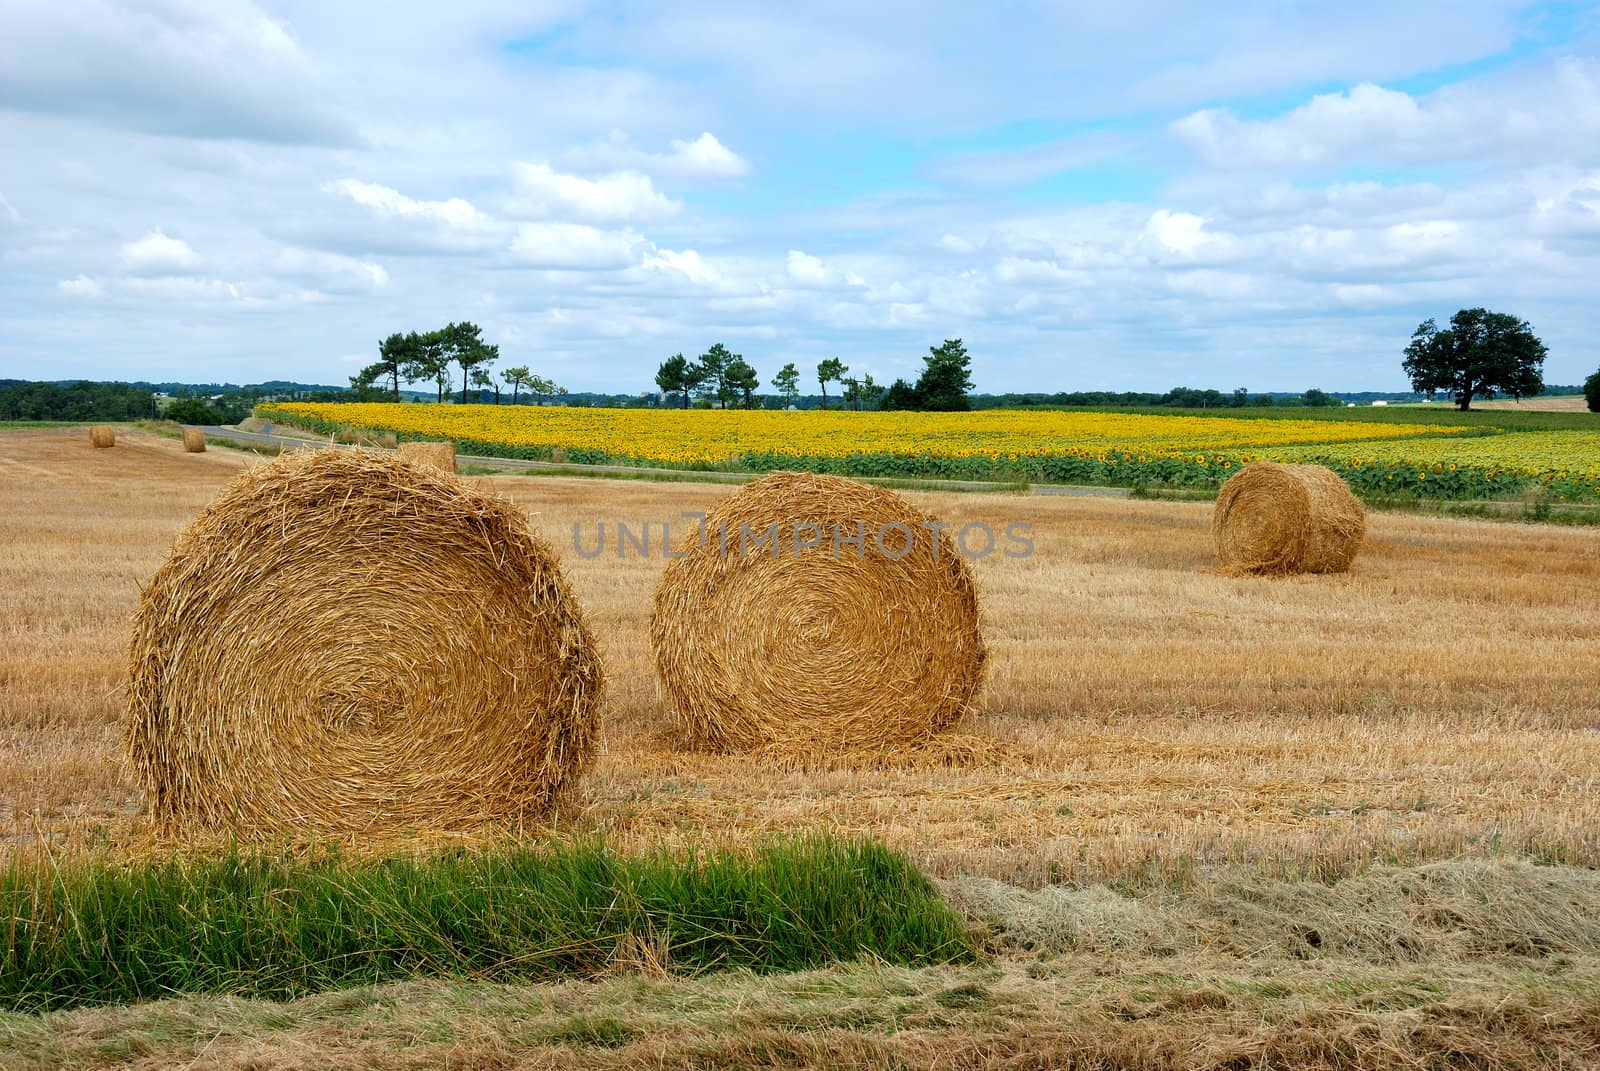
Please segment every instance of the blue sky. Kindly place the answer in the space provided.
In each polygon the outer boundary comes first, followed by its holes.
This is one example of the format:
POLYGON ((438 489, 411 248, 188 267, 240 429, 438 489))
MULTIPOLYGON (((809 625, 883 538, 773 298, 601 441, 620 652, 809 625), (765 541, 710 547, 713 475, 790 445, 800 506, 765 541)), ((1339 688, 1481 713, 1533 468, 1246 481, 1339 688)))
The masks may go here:
POLYGON ((929 344, 965 338, 979 390, 1404 388, 1399 354, 1417 322, 1477 304, 1527 317, 1550 347, 1547 380, 1579 383, 1600 361, 1600 7, 1490 2, 1313 5, 1051 4, 458 2, 447 5, 189 0, 0 3, 0 376, 344 382, 390 333, 470 318, 502 349, 502 365, 527 364, 575 390, 646 390, 661 359, 723 341, 764 373, 834 355, 881 380, 913 374, 929 344))

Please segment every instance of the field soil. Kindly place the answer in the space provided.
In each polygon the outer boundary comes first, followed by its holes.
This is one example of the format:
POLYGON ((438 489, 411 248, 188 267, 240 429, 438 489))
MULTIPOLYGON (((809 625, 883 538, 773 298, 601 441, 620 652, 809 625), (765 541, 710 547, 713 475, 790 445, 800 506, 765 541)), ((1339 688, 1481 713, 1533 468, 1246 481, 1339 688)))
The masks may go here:
MULTIPOLYGON (((1560 396, 1514 399, 1475 400, 1471 405, 1474 410, 1492 410, 1567 412, 1587 412, 1587 403, 1582 395, 1565 395, 1560 396)), ((1431 408, 1454 407, 1445 403, 1427 406, 1431 408)))
MULTIPOLYGON (((194 1066, 1065 1066, 1024 1059, 1030 1039, 1085 1066, 1591 1066, 1600 1056, 1600 959, 1594 953, 1592 871, 1600 862, 1600 537, 1592 530, 1378 513, 1350 574, 1260 581, 1215 575, 1207 503, 908 492, 915 504, 953 523, 1031 524, 1035 554, 977 560, 991 675, 980 710, 942 743, 902 755, 719 756, 683 746, 653 676, 647 630, 662 528, 732 492, 723 486, 509 476, 472 478, 514 499, 559 552, 601 644, 609 678, 604 755, 557 831, 602 834, 619 850, 745 842, 805 828, 876 837, 916 858, 997 938, 990 965, 914 972, 855 967, 778 979, 625 979, 509 989, 428 983, 275 1005, 217 999, 41 1017, 0 1016, 0 1066, 190 1063, 194 1066), (1514 919, 1501 945, 1320 949, 1326 927, 1296 921, 1336 879, 1423 874, 1431 864, 1461 869, 1485 919, 1514 919), (1283 900, 1297 938, 1219 948, 1213 923, 1186 923, 1208 892, 1245 882, 1244 904, 1283 900), (1546 913, 1573 924, 1554 937, 1515 920, 1521 859, 1577 883, 1546 913), (1016 921, 1063 888, 1081 899, 1042 939, 1016 921), (616 524, 649 530, 651 554, 616 554, 616 524), (590 550, 603 523, 607 552, 590 559, 574 553, 574 525, 590 550), (1082 944, 1059 935, 1121 933, 1129 937, 1082 944)), ((94 451, 81 427, 0 432, 0 854, 44 841, 61 851, 136 844, 145 836, 140 801, 119 767, 124 643, 139 587, 163 560, 176 533, 255 456, 224 449, 186 455, 176 440, 120 429, 116 448, 94 451)), ((1423 909, 1402 898, 1397 917, 1453 918, 1468 931, 1458 899, 1423 909)))

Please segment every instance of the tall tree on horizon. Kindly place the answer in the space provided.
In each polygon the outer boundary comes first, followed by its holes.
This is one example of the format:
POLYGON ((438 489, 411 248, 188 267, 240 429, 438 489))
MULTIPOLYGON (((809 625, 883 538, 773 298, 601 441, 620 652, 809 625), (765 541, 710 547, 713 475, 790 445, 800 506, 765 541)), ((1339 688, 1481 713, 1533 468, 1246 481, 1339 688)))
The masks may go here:
POLYGON ((683 408, 688 409, 690 402, 690 393, 699 385, 701 374, 699 366, 687 360, 681 352, 669 358, 661 364, 655 377, 655 382, 664 394, 681 393, 683 408))
POLYGON ((530 377, 530 367, 525 366, 514 366, 503 370, 501 374, 505 384, 513 386, 513 405, 517 405, 521 388, 529 383, 530 377))
POLYGON ((754 390, 759 387, 759 374, 741 355, 735 354, 726 369, 726 378, 730 389, 742 395, 744 408, 748 409, 752 407, 754 390))
POLYGON ((1491 312, 1481 307, 1460 310, 1451 317, 1450 327, 1441 331, 1431 317, 1418 326, 1405 350, 1403 366, 1415 390, 1431 392, 1438 390, 1449 391, 1460 411, 1468 411, 1474 397, 1493 398, 1498 391, 1516 398, 1536 395, 1543 389, 1542 366, 1548 351, 1527 322, 1509 314, 1491 312))
POLYGON ((700 383, 702 392, 716 398, 721 408, 726 409, 728 401, 736 394, 729 378, 729 367, 740 356, 729 351, 723 343, 717 341, 698 360, 697 366, 701 373, 700 383))
POLYGON ((799 375, 794 362, 788 362, 773 378, 771 383, 785 400, 787 406, 792 407, 799 393, 798 387, 799 375))
POLYGON ((449 323, 440 333, 447 361, 455 363, 462 371, 462 404, 467 402, 469 379, 473 369, 493 363, 499 356, 498 346, 482 342, 481 327, 468 321, 449 323))
POLYGON ((845 399, 857 412, 864 407, 872 407, 885 392, 885 387, 875 382, 870 373, 865 373, 861 378, 851 377, 842 380, 846 387, 845 399))
POLYGON ((432 331, 424 333, 411 333, 406 341, 408 357, 401 367, 401 376, 408 382, 433 382, 437 388, 437 402, 442 404, 448 379, 450 359, 445 349, 442 331, 432 331))
POLYGON ((403 367, 412 360, 419 343, 419 336, 414 332, 403 335, 395 332, 379 343, 379 361, 363 371, 363 376, 369 369, 376 372, 375 378, 386 376, 390 379, 392 400, 398 402, 400 398, 399 383, 403 367))
POLYGON ((970 360, 962 339, 946 339, 942 345, 929 348, 929 354, 924 358, 925 366, 914 388, 921 409, 933 411, 965 411, 971 408, 968 394, 973 385, 970 376, 970 360))
POLYGON ((365 366, 358 374, 350 377, 350 386, 356 393, 359 401, 377 400, 374 396, 377 392, 374 386, 377 380, 383 377, 387 373, 382 361, 365 366))
POLYGON ((500 384, 498 380, 490 375, 488 371, 482 368, 475 368, 472 372, 471 377, 472 385, 480 390, 491 388, 494 390, 494 404, 498 406, 500 402, 500 384))
POLYGON ((817 376, 822 396, 821 408, 827 410, 827 394, 826 387, 828 382, 837 381, 842 381, 843 376, 848 372, 848 368, 837 357, 825 359, 817 365, 817 376))

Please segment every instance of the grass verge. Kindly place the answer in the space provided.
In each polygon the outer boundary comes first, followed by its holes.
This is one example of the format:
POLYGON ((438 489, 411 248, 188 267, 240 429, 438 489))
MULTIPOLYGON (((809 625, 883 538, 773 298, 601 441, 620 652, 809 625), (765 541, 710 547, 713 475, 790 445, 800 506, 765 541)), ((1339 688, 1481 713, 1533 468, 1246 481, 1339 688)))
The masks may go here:
POLYGON ((797 837, 746 852, 623 858, 596 842, 493 849, 409 859, 349 860, 336 854, 242 854, 121 864, 105 859, 15 859, 0 875, 0 1008, 39 1010, 204 993, 284 999, 339 988, 426 976, 522 982, 634 966, 685 974, 724 968, 787 972, 868 954, 889 963, 931 963, 965 959, 974 953, 965 925, 912 862, 872 842, 797 837))
MULTIPOLYGON (((281 453, 283 447, 271 444, 230 439, 226 436, 206 435, 207 447, 214 446, 223 447, 264 457, 274 457, 281 453)), ((168 421, 141 420, 135 424, 138 428, 164 438, 181 441, 183 425, 168 421)))
POLYGON ((1522 499, 1459 501, 1419 499, 1409 496, 1367 496, 1363 499, 1370 508, 1388 511, 1426 513, 1465 518, 1579 526, 1600 526, 1600 506, 1577 503, 1554 503, 1540 499, 1522 499))
POLYGON ((359 1067, 390 1071, 446 1066, 702 1071, 751 1068, 926 1069, 1118 1068, 1136 1071, 1511 1069, 1576 1071, 1600 1066, 1600 880, 1592 871, 1511 860, 1387 868, 1330 885, 1266 880, 1239 870, 1178 889, 1125 893, 1106 885, 1027 890, 971 877, 945 882, 944 889, 984 933, 993 955, 978 962, 910 967, 863 959, 802 972, 717 971, 693 977, 633 971, 543 985, 504 984, 476 979, 420 980, 271 1002, 212 996, 36 1015, 0 1014, 0 1066, 19 1070, 61 1067, 359 1067))
MULTIPOLYGON (((567 464, 543 466, 508 472, 484 468, 485 473, 534 477, 556 477, 673 483, 743 484, 768 476, 768 472, 737 472, 708 470, 631 468, 604 465, 592 466, 567 464)), ((971 481, 869 476, 850 477, 861 482, 899 490, 928 491, 964 491, 984 493, 1028 493, 1032 485, 1025 479, 971 481)))

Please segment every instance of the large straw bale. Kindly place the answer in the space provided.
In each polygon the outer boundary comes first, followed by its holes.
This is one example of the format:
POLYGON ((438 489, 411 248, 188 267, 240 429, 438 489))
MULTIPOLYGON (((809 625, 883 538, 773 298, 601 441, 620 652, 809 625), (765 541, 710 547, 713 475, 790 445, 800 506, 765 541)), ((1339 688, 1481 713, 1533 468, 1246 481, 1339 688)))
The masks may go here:
POLYGON ((1321 465, 1252 462, 1229 479, 1218 494, 1211 528, 1223 572, 1239 574, 1277 575, 1293 573, 1331 573, 1347 571, 1365 536, 1366 510, 1339 476, 1321 465))
POLYGON ((398 444, 399 456, 416 464, 431 467, 439 471, 453 474, 457 471, 456 464, 456 452, 454 443, 449 441, 409 441, 398 444))
POLYGON ((115 445, 116 436, 114 427, 110 425, 95 425, 90 427, 90 440, 93 447, 98 448, 109 448, 115 445))
POLYGON ((752 482, 724 500, 708 516, 703 533, 689 533, 679 552, 687 555, 669 563, 656 594, 651 633, 657 672, 683 727, 700 743, 719 749, 876 750, 924 741, 968 712, 983 682, 986 653, 980 632, 977 591, 967 563, 946 531, 936 546, 929 518, 890 491, 839 477, 781 472, 752 482), (867 533, 861 553, 846 540, 863 530, 867 533), (775 525, 774 553, 758 542, 775 525))
POLYGON ((183 427, 182 432, 182 442, 185 451, 191 453, 205 452, 207 443, 204 430, 199 427, 183 427))
POLYGON ((378 832, 405 829, 447 830, 540 818, 589 766, 595 749, 602 674, 591 637, 551 548, 529 532, 524 515, 504 500, 376 450, 292 451, 241 475, 180 535, 170 557, 145 588, 132 626, 127 752, 160 826, 174 832, 378 832))

